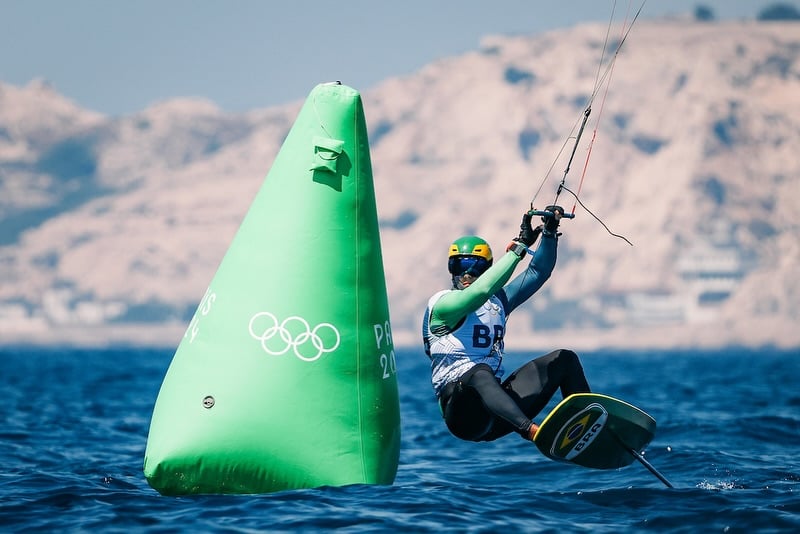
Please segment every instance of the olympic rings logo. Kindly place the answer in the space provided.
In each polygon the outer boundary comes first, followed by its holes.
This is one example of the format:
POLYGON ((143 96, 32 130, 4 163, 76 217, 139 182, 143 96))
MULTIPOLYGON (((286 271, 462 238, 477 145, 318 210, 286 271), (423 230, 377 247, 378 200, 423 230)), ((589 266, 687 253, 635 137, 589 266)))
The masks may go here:
POLYGON ((330 323, 321 323, 312 329, 306 320, 298 316, 291 316, 279 323, 277 318, 269 312, 258 312, 249 321, 249 332, 251 337, 260 342, 263 349, 267 354, 278 356, 286 353, 291 349, 299 359, 310 362, 319 359, 323 354, 333 352, 339 347, 341 339, 338 330, 330 323))

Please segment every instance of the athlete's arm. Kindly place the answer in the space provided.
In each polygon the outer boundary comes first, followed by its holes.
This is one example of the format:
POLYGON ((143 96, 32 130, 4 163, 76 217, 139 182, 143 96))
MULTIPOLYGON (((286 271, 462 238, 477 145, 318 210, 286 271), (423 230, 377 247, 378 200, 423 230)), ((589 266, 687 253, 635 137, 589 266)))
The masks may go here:
POLYGON ((542 235, 539 246, 535 251, 527 268, 502 289, 502 294, 498 295, 505 306, 505 312, 508 314, 538 291, 551 275, 557 259, 557 237, 553 235, 542 235))
POLYGON ((498 292, 509 279, 521 258, 513 252, 508 252, 494 263, 490 268, 467 287, 459 291, 452 291, 442 296, 432 309, 430 321, 431 329, 443 325, 452 329, 467 315, 481 306, 494 294, 498 292))

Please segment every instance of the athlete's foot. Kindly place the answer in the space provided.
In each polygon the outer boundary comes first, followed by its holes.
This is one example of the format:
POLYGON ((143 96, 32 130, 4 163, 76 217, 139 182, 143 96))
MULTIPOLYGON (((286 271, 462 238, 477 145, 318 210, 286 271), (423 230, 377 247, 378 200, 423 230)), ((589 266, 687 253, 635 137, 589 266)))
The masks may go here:
POLYGON ((528 438, 531 442, 532 441, 534 440, 535 436, 539 429, 539 426, 535 423, 532 422, 528 432, 529 432, 528 438))

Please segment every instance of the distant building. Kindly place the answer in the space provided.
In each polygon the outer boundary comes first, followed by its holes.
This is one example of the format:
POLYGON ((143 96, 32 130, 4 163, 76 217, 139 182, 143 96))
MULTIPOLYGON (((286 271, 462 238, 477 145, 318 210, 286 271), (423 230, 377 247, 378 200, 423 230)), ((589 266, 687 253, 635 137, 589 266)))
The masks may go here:
POLYGON ((692 247, 679 261, 677 267, 684 284, 682 292, 686 295, 686 320, 691 323, 702 322, 713 318, 718 307, 728 299, 744 277, 745 271, 739 249, 733 246, 719 247, 700 243, 692 247))
POLYGON ((741 250, 733 238, 733 225, 721 219, 712 223, 703 236, 697 236, 690 247, 681 251, 676 266, 682 285, 673 291, 659 290, 628 294, 626 300, 629 321, 633 324, 662 324, 699 323, 711 320, 715 317, 720 306, 729 298, 746 275, 747 269, 741 250))

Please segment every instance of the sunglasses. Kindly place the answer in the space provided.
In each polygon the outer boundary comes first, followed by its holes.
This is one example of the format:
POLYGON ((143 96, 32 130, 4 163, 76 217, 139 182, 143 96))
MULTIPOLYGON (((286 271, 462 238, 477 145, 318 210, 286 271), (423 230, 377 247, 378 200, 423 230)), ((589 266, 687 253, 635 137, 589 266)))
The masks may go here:
POLYGON ((468 274, 474 277, 477 277, 484 273, 491 265, 491 261, 479 256, 454 256, 449 259, 448 264, 448 269, 451 274, 455 276, 461 276, 465 274, 468 274))

